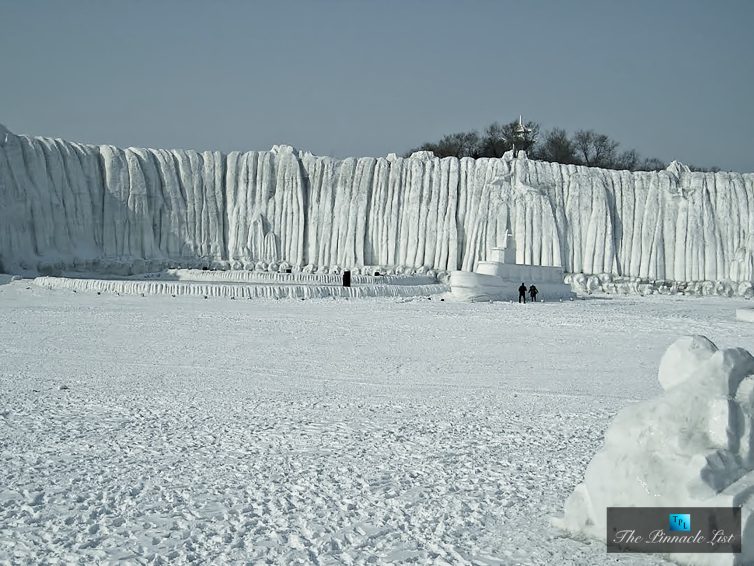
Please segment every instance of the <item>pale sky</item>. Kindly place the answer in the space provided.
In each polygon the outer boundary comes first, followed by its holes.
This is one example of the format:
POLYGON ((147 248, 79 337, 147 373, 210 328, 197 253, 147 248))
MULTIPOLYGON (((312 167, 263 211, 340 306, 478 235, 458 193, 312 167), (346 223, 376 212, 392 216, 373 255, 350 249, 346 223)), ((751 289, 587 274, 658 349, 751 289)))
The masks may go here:
POLYGON ((376 0, 372 1, 112 0, 0 0, 0 121, 14 132, 123 146, 233 150, 265 149, 281 143, 333 156, 397 154, 451 132, 482 128, 493 121, 509 121, 523 115, 547 128, 594 129, 647 156, 733 170, 754 172, 754 1, 708 1, 462 1, 376 0))

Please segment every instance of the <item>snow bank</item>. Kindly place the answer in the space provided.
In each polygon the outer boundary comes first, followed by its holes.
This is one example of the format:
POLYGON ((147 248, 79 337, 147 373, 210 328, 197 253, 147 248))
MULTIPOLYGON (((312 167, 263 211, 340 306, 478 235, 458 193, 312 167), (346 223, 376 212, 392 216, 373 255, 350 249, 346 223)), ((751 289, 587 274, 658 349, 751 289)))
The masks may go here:
POLYGON ((351 158, 340 160, 299 152, 286 145, 267 151, 221 153, 98 146, 9 134, 0 137, 0 260, 7 270, 72 269, 79 263, 97 265, 101 273, 124 262, 174 262, 177 267, 192 267, 197 261, 272 265, 349 267, 375 265, 471 271, 489 248, 499 245, 506 228, 515 235, 516 263, 563 267, 566 272, 645 278, 655 281, 751 281, 754 273, 754 174, 691 172, 677 164, 659 172, 626 172, 534 161, 510 155, 500 159, 437 158, 427 151, 410 158, 351 158))
POLYGON ((444 284, 420 285, 364 285, 345 287, 339 285, 275 284, 243 284, 179 281, 82 279, 43 276, 34 279, 33 283, 40 287, 50 289, 65 289, 77 291, 134 295, 161 295, 232 298, 237 299, 270 298, 276 299, 287 298, 303 299, 333 297, 361 298, 366 297, 402 297, 423 296, 444 293, 450 289, 444 284))
POLYGON ((754 562, 754 435, 751 430, 754 419, 754 359, 749 352, 739 348, 720 350, 704 336, 687 336, 676 341, 666 352, 661 361, 658 378, 665 391, 659 397, 622 409, 608 429, 603 446, 588 466, 583 483, 577 486, 566 502, 564 518, 556 522, 562 528, 602 540, 605 536, 606 506, 706 507, 742 506, 742 553, 735 563, 733 554, 676 554, 672 559, 685 564, 723 565, 754 562))
POLYGON ((682 282, 663 280, 651 280, 646 278, 632 277, 617 277, 608 273, 597 275, 587 275, 578 273, 566 275, 565 281, 569 284, 574 292, 585 294, 599 293, 612 294, 633 294, 648 295, 657 294, 664 295, 742 297, 749 299, 754 297, 754 287, 750 281, 696 281, 682 282))

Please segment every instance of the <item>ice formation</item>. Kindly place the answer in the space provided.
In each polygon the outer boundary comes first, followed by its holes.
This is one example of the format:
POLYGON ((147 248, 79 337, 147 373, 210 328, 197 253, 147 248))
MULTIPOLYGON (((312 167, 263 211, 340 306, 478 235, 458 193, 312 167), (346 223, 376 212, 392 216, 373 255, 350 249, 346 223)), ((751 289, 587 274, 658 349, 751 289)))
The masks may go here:
POLYGON ((742 554, 674 554, 672 560, 687 564, 721 565, 754 563, 754 497, 754 357, 742 348, 720 350, 704 336, 688 336, 680 339, 668 348, 661 361, 658 377, 664 391, 659 397, 622 409, 606 432, 604 445, 588 466, 583 483, 578 485, 565 504, 565 517, 556 523, 567 530, 604 540, 606 531, 606 506, 657 507, 742 507, 742 554))
POLYGON ((510 238, 505 234, 503 247, 494 247, 488 252, 486 260, 477 262, 475 270, 471 272, 458 270, 451 272, 449 279, 452 294, 458 299, 470 301, 503 300, 518 301, 518 288, 521 283, 527 284, 535 283, 539 291, 539 300, 544 301, 570 299, 574 297, 570 287, 564 283, 564 276, 562 267, 515 264, 515 249, 509 245, 510 238))
POLYGON ((34 279, 33 283, 37 286, 48 289, 66 289, 76 291, 129 295, 168 295, 172 296, 217 297, 237 299, 269 298, 274 299, 304 299, 334 297, 358 298, 373 297, 425 297, 431 295, 442 294, 448 291, 448 286, 441 284, 365 284, 348 287, 323 283, 301 282, 287 284, 273 283, 241 284, 183 280, 89 279, 41 276, 34 279))
POLYGON ((424 151, 406 159, 397 157, 332 159, 299 152, 288 146, 275 146, 271 151, 231 153, 119 148, 16 135, 4 131, 0 137, 0 263, 9 272, 65 269, 107 272, 119 264, 132 273, 149 266, 197 267, 199 263, 276 264, 350 267, 367 265, 471 271, 489 248, 498 245, 507 228, 515 235, 516 263, 563 267, 566 272, 677 282, 751 281, 754 264, 754 174, 692 172, 677 163, 660 172, 612 171, 528 160, 523 155, 498 159, 438 158, 424 151))
MULTIPOLYGON (((334 274, 314 274, 301 271, 294 273, 278 273, 266 271, 215 271, 193 270, 168 270, 162 273, 148 274, 136 279, 195 281, 214 282, 248 283, 287 284, 342 285, 342 276, 334 274)), ((352 275, 351 280, 354 285, 398 285, 403 286, 432 285, 437 284, 437 278, 424 275, 408 275, 374 276, 366 273, 352 275)))

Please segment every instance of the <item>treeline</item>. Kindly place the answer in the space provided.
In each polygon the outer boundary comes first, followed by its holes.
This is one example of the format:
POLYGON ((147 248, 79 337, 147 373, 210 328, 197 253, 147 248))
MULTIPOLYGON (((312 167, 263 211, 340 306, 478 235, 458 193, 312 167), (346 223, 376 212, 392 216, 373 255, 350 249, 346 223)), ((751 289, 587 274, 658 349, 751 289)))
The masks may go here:
MULTIPOLYGON (((654 171, 666 168, 667 164, 658 158, 644 158, 634 149, 621 150, 618 142, 603 134, 590 130, 579 130, 570 135, 563 129, 555 128, 541 134, 539 124, 533 121, 525 122, 523 129, 517 120, 506 124, 495 122, 489 125, 481 134, 477 131, 461 132, 444 136, 437 142, 424 144, 406 153, 406 156, 419 150, 432 151, 437 157, 502 157, 505 152, 513 149, 526 151, 528 158, 566 164, 573 164, 619 170, 640 171, 654 171)), ((719 171, 718 167, 704 168, 689 166, 693 171, 719 171)))

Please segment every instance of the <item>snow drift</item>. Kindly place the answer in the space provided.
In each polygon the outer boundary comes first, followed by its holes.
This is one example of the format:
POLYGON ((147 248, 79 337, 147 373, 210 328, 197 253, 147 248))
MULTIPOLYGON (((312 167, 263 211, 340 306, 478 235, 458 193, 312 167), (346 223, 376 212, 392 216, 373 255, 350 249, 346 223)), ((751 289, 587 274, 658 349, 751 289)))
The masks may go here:
POLYGON ((670 346, 661 360, 658 377, 664 391, 659 397, 622 409, 607 430, 604 445, 588 466, 583 483, 577 486, 565 504, 565 517, 556 523, 567 530, 604 540, 606 529, 606 508, 610 506, 655 507, 742 507, 742 553, 738 556, 731 554, 676 554, 671 557, 679 563, 713 565, 754 564, 754 433, 754 357, 742 348, 720 350, 704 336, 686 336, 670 346))
POLYGON ((425 151, 408 158, 397 157, 336 159, 298 152, 289 146, 275 146, 271 151, 223 153, 96 146, 3 133, 0 137, 0 261, 8 272, 62 269, 106 271, 117 262, 136 265, 140 262, 161 267, 196 267, 196 263, 227 262, 238 267, 261 261, 304 265, 348 267, 370 265, 472 270, 489 248, 499 245, 506 228, 514 234, 517 263, 563 267, 566 272, 691 282, 752 279, 754 240, 754 174, 693 172, 675 163, 665 171, 632 173, 534 161, 508 154, 502 159, 436 158, 425 151))

